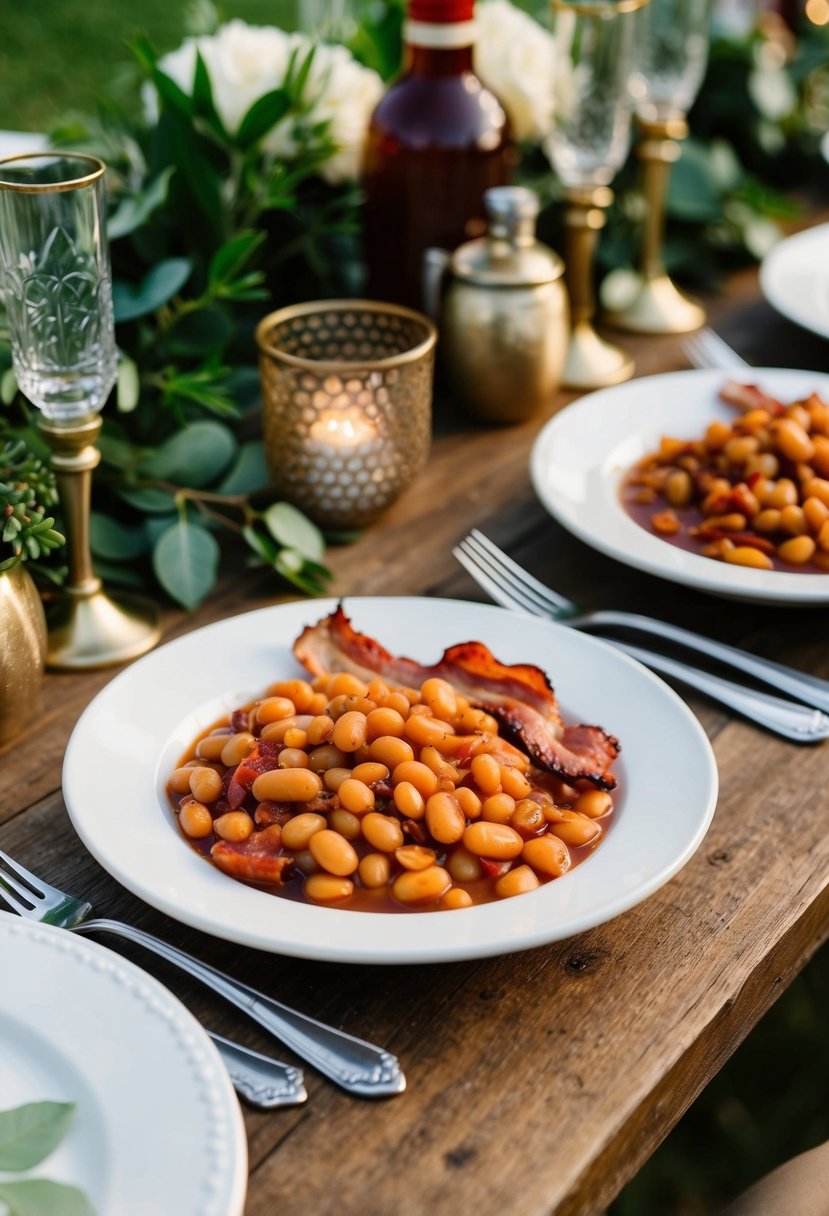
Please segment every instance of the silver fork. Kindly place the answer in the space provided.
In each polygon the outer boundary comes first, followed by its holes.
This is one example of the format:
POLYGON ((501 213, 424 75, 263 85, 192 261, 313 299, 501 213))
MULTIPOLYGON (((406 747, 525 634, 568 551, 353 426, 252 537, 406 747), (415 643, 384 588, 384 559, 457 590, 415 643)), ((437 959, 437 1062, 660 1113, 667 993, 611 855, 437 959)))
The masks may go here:
POLYGON ((350 1093, 363 1097, 389 1096, 404 1091, 406 1082, 397 1058, 383 1049, 322 1023, 284 1005, 136 927, 110 919, 92 918, 93 906, 46 883, 0 850, 0 895, 22 917, 85 934, 109 933, 138 944, 166 960, 199 981, 245 1013, 324 1075, 350 1093))
POLYGON ((703 369, 711 369, 746 368, 751 366, 729 346, 721 337, 708 327, 704 328, 686 338, 682 343, 682 350, 693 367, 703 369))
MULTIPOLYGON (((829 706, 829 687, 826 683, 765 661, 728 646, 653 619, 635 614, 605 611, 582 614, 578 605, 548 588, 512 560, 479 531, 474 530, 452 551, 459 562, 495 602, 512 609, 588 631, 591 627, 614 626, 632 627, 688 646, 698 652, 725 662, 751 676, 762 667, 767 684, 773 676, 778 688, 797 679, 798 695, 822 698, 829 706)), ((655 671, 692 687, 770 730, 798 743, 810 743, 829 738, 829 716, 817 710, 754 690, 659 653, 612 638, 604 639, 655 671)))

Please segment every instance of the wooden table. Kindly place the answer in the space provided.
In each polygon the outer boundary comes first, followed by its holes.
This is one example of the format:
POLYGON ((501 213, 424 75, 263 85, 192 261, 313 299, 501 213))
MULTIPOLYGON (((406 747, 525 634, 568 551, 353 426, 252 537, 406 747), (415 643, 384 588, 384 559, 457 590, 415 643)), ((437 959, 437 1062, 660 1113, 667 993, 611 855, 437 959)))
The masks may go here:
MULTIPOLYGON (((689 699, 715 746, 722 781, 719 806, 707 838, 685 870, 642 905, 600 928, 549 947, 480 962, 387 969, 288 960, 219 942, 157 914, 121 889, 91 858, 73 833, 60 793, 60 766, 68 738, 79 713, 113 673, 46 677, 38 716, 2 755, 0 846, 60 886, 89 897, 101 913, 132 920, 281 999, 396 1052, 408 1076, 407 1093, 379 1104, 350 1098, 306 1069, 310 1097, 306 1106, 266 1115, 246 1113, 250 1155, 249 1216, 476 1214, 482 1216, 601 1213, 829 934, 829 835, 826 831, 827 747, 799 748, 742 723, 695 697, 689 699)), ((442 417, 430 464, 414 488, 354 545, 331 552, 337 593, 482 597, 451 556, 451 547, 475 524, 557 589, 587 605, 642 609, 829 677, 825 610, 767 608, 721 601, 635 572, 589 550, 552 523, 535 498, 526 473, 529 449, 544 419, 505 431, 485 429, 442 417)), ((710 304, 711 322, 753 363, 829 369, 829 346, 778 318, 760 298, 755 273, 746 271, 710 304)), ((262 574, 228 579, 195 616, 167 613, 166 637, 273 602, 277 589, 262 574)), ((253 1026, 138 951, 132 956, 171 985, 210 1026, 266 1051, 275 1047, 253 1026)), ((641 375, 685 366, 677 339, 626 339, 641 375)))

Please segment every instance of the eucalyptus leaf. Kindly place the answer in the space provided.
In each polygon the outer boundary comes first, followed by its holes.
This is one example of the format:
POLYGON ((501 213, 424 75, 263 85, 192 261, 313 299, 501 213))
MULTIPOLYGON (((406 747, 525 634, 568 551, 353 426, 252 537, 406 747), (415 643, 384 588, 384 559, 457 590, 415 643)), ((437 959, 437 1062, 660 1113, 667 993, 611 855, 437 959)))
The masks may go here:
POLYGON ((147 551, 149 544, 146 534, 140 525, 128 525, 99 512, 92 511, 90 517, 90 546, 94 556, 113 561, 128 561, 137 557, 147 551))
POLYGON ((686 146, 680 159, 674 167, 670 179, 666 207, 670 215, 689 221, 702 222, 717 220, 722 215, 722 202, 716 187, 714 175, 705 156, 686 146))
POLYGON ((136 286, 120 279, 113 282, 113 298, 116 322, 126 322, 154 313, 180 291, 190 277, 193 265, 191 259, 178 257, 164 260, 155 265, 136 286))
POLYGON ((142 462, 140 467, 143 475, 197 488, 205 487, 211 483, 227 469, 237 453, 237 442, 231 431, 219 421, 203 420, 194 422, 171 437, 149 457, 142 462))
POLYGON ((264 444, 260 441, 250 441, 241 445, 234 464, 216 488, 219 494, 251 494, 264 489, 269 485, 270 477, 265 458, 264 444))
POLYGON ((219 547, 214 537, 204 529, 182 518, 162 534, 155 544, 153 552, 153 567, 160 584, 171 597, 189 611, 194 610, 210 592, 216 580, 219 558, 219 547))
POLYGON ((271 505, 263 514, 264 521, 274 539, 287 549, 297 551, 302 557, 317 561, 325 554, 325 543, 323 534, 312 522, 295 507, 287 503, 278 502, 271 505))
POLYGON ((93 562, 95 574, 107 584, 117 585, 140 591, 146 590, 148 581, 134 563, 109 561, 96 557, 93 562))
POLYGON ((95 1211, 85 1194, 78 1188, 46 1179, 0 1181, 0 1200, 8 1206, 10 1216, 96 1216, 95 1211))
POLYGON ((65 1134, 73 1115, 75 1104, 46 1101, 26 1104, 0 1112, 0 1171, 23 1171, 38 1164, 53 1151, 65 1134))
POLYGON ((108 220, 107 233, 110 240, 115 240, 127 235, 146 222, 154 212, 166 201, 170 179, 175 170, 175 166, 171 164, 154 177, 138 195, 124 198, 108 220))
POLYGON ((175 502, 173 494, 169 491, 152 486, 140 487, 120 487, 119 492, 119 497, 140 512, 153 515, 172 513, 175 509, 175 502))

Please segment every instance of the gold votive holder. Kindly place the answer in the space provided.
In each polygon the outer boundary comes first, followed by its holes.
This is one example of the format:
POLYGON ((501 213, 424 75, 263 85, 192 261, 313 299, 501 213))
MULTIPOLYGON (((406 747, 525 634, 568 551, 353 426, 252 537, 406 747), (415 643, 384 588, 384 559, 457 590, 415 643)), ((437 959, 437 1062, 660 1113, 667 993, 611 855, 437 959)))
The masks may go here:
POLYGON ((372 523, 409 486, 427 459, 431 438, 431 409, 436 329, 424 314, 394 304, 360 300, 328 300, 289 306, 265 316, 256 329, 262 391, 262 429, 268 468, 276 490, 323 527, 348 528, 372 523))

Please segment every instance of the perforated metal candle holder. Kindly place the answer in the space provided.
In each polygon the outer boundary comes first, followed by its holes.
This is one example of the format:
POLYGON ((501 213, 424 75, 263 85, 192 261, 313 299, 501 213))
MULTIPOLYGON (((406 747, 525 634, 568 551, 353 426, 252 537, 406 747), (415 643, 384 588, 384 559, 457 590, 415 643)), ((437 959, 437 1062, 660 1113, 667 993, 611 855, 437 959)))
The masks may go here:
POLYGON ((371 523, 409 486, 425 462, 430 447, 432 386, 436 329, 424 315, 401 306, 362 300, 334 300, 295 305, 267 315, 255 331, 260 354, 263 435, 269 471, 276 489, 322 526, 355 527, 371 523))

